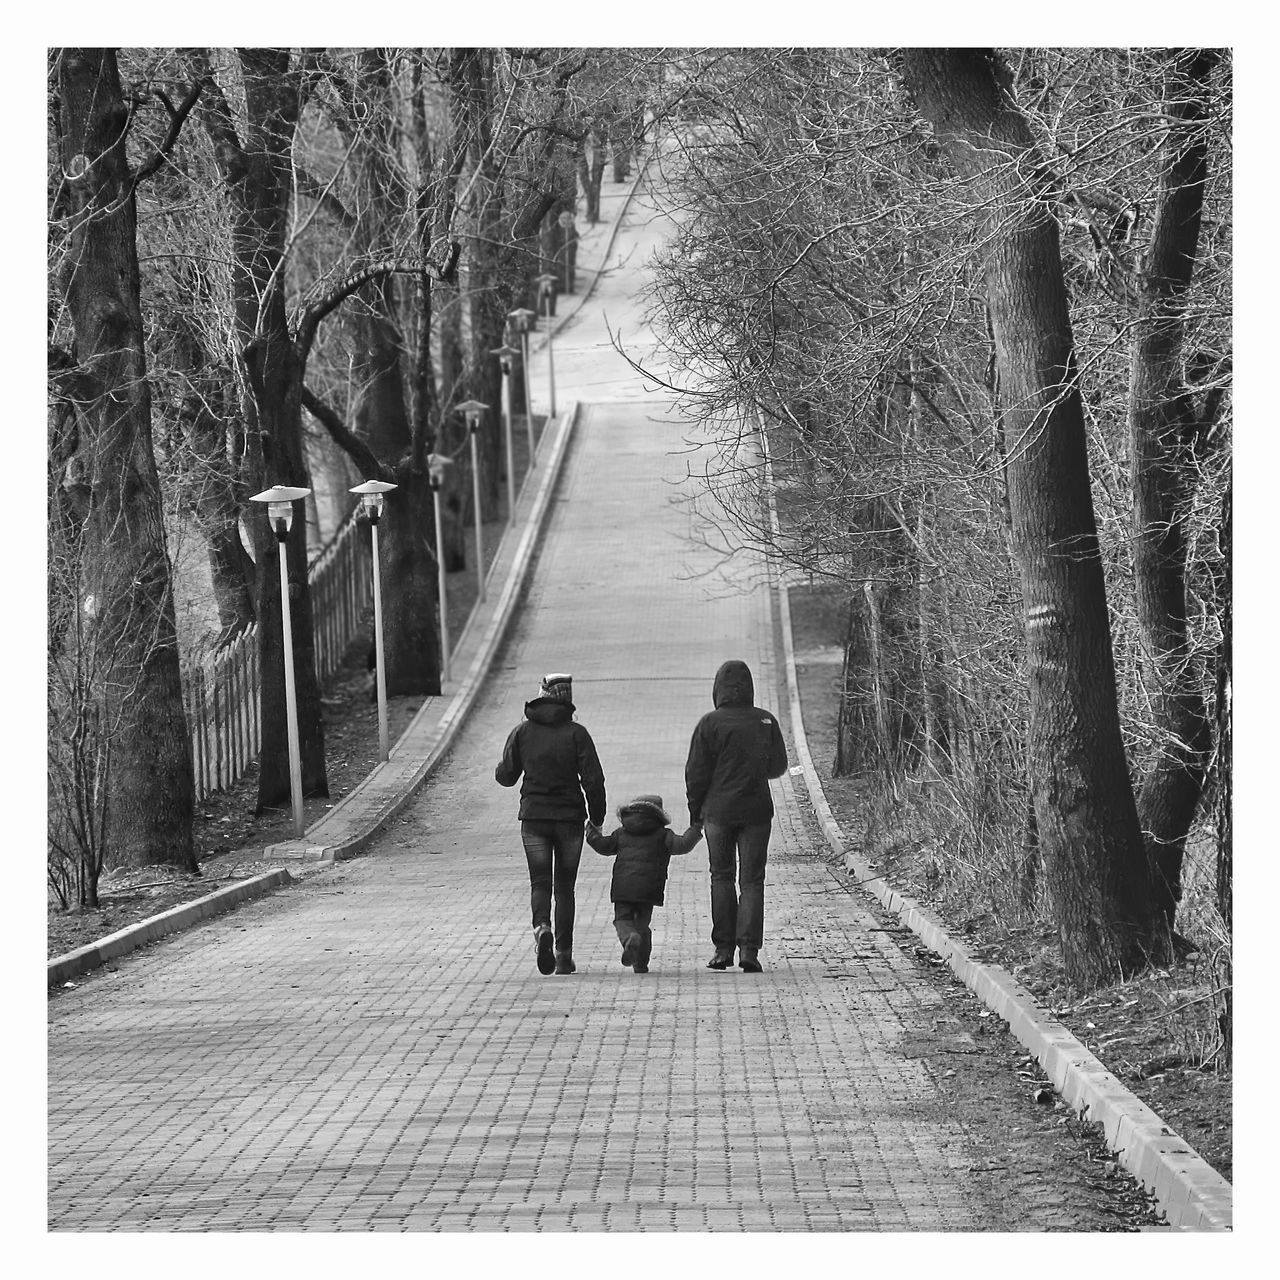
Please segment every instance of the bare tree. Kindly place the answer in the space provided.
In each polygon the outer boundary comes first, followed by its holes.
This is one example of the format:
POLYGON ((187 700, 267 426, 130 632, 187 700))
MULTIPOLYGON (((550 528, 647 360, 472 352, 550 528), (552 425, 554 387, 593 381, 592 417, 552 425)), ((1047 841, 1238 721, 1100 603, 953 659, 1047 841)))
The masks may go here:
POLYGON ((195 89, 178 108, 167 101, 167 129, 135 167, 126 153, 135 117, 122 91, 115 53, 109 49, 62 49, 52 55, 59 160, 52 203, 56 276, 72 336, 70 350, 51 353, 54 423, 51 531, 60 536, 52 560, 64 569, 50 584, 63 597, 50 610, 64 624, 50 643, 51 691, 64 693, 52 726, 70 726, 72 806, 86 825, 80 843, 111 866, 171 863, 193 870, 193 777, 182 701, 172 588, 151 434, 151 401, 143 339, 136 240, 136 189, 162 163, 195 99, 195 89))

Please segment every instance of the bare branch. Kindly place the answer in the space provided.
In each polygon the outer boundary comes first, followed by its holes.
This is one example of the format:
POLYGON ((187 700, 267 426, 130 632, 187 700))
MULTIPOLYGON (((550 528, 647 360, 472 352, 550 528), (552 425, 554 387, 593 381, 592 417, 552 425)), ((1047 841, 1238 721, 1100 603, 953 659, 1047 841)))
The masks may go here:
POLYGON ((331 437, 352 459, 366 479, 377 479, 389 482, 393 479, 391 471, 382 464, 366 442, 352 432, 337 413, 304 385, 302 392, 302 404, 325 428, 331 437))

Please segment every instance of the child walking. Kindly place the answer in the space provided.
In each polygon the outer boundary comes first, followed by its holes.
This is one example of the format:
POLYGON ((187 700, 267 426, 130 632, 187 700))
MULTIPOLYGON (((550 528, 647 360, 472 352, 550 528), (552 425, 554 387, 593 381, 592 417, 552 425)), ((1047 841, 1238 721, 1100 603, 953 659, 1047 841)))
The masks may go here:
POLYGON ((664 809, 661 795, 640 795, 617 810, 622 825, 606 836, 600 827, 588 821, 585 839, 601 855, 616 856, 611 882, 611 899, 614 904, 614 922, 622 948, 621 963, 639 973, 647 973, 652 946, 651 921, 654 907, 663 904, 670 857, 691 851, 703 836, 701 824, 692 825, 679 837, 668 828, 669 817, 664 809))

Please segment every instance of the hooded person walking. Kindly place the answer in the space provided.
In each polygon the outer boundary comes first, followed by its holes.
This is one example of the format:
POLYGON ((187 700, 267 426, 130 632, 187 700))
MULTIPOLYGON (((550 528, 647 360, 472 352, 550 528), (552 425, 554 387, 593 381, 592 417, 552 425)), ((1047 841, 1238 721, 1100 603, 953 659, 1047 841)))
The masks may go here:
POLYGON ((587 818, 598 827, 606 815, 605 779, 591 735, 584 726, 575 722, 571 674, 549 674, 543 678, 538 696, 525 704, 525 720, 509 733, 494 777, 501 786, 512 787, 523 777, 519 813, 522 841, 528 866, 537 966, 541 974, 570 974, 576 970, 572 955, 575 911, 575 887, 587 818), (554 897, 554 931, 551 921, 554 897))
POLYGON ((745 661, 731 660, 722 663, 713 680, 713 710, 701 717, 692 734, 685 772, 690 824, 703 826, 710 866, 713 957, 707 967, 724 971, 732 962, 734 949, 738 949, 739 965, 746 973, 763 971, 757 955, 763 942, 765 870, 774 809, 768 780, 782 776, 788 766, 785 745, 777 720, 767 711, 755 706, 753 677, 745 661))

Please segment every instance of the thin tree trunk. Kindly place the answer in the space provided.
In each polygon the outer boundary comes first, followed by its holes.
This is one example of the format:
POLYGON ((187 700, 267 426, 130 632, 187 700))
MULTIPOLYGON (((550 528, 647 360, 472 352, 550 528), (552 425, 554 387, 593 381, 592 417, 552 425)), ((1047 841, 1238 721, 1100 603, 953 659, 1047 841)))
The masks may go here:
MULTIPOLYGON (((292 146, 300 108, 300 78, 287 50, 243 49, 238 54, 243 79, 246 136, 242 144, 236 120, 203 52, 191 55, 196 70, 207 82, 202 116, 228 193, 232 220, 232 289, 247 424, 246 483, 309 487, 302 441, 301 412, 303 365, 290 333, 285 305, 284 255, 288 234, 292 146)), ((260 517, 249 522, 256 547, 255 610, 258 618, 262 739, 259 758, 258 812, 286 801, 290 793, 278 544, 260 517)), ((288 569, 303 794, 328 796, 320 692, 316 677, 305 529, 295 527, 287 543, 288 569)))
POLYGON ((1139 294, 1139 312, 1133 336, 1130 388, 1131 467, 1134 511, 1134 571, 1137 612, 1158 743, 1157 757, 1138 787, 1138 810, 1156 872, 1155 882, 1165 923, 1172 928, 1181 890, 1181 871, 1185 842, 1203 787, 1212 740, 1206 705, 1191 663, 1187 627, 1187 510, 1194 474, 1189 454, 1199 422, 1183 370, 1184 301, 1197 256, 1207 168, 1207 81, 1220 57, 1213 50, 1190 50, 1176 55, 1166 84, 1164 114, 1169 126, 1165 147, 1167 157, 1139 294))
POLYGON ((1012 101, 1011 75, 994 50, 913 48, 902 55, 906 84, 958 170, 971 179, 988 218, 987 288, 999 371, 1013 535, 1025 603, 1030 702, 1029 757, 1038 833, 1067 973, 1072 981, 1088 988, 1139 968, 1161 944, 1158 912, 1121 737, 1105 585, 1091 495, 1085 432, 1049 168, 1039 158, 1027 121, 1012 101))

